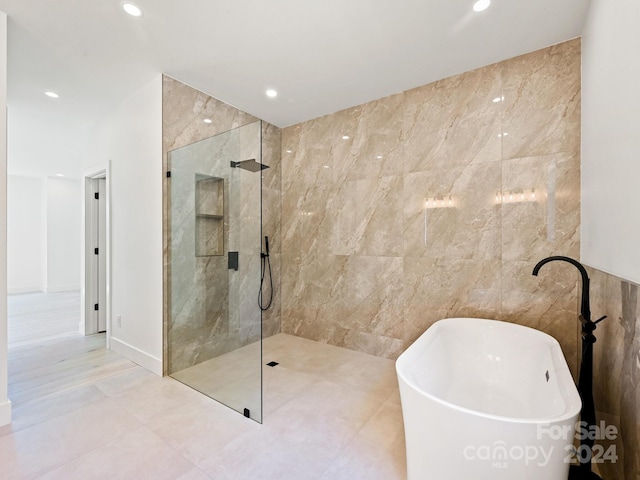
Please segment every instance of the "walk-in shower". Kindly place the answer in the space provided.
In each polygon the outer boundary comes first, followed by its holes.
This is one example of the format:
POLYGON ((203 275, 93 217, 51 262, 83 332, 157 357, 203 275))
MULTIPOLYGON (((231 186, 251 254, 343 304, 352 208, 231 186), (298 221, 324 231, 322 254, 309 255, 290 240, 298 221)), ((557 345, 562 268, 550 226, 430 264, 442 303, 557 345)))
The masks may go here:
POLYGON ((269 167, 261 163, 262 124, 258 121, 169 152, 168 161, 170 172, 168 195, 168 276, 167 374, 257 421, 262 422, 262 334, 261 309, 255 299, 261 287, 262 229, 262 170, 269 167))

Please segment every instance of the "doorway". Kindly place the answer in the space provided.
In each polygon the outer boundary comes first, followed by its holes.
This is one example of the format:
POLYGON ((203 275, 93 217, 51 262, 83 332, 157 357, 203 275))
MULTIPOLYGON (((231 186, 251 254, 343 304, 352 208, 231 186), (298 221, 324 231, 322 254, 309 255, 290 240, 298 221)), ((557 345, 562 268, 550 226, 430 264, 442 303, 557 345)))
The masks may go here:
POLYGON ((83 253, 80 333, 84 335, 91 335, 106 332, 106 343, 109 348, 110 332, 110 270, 110 239, 109 204, 110 200, 109 189, 109 165, 105 164, 85 172, 83 187, 84 208, 83 217, 83 253))

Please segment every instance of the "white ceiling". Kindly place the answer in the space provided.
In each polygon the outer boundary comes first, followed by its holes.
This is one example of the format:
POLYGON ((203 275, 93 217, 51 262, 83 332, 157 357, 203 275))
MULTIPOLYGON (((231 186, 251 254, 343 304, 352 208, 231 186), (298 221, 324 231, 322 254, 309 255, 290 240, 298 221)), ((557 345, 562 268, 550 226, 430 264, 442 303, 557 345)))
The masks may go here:
POLYGON ((9 76, 8 81, 10 174, 28 174, 40 171, 50 175, 58 171, 76 177, 84 150, 84 130, 125 96, 162 71, 281 128, 580 36, 589 0, 493 0, 489 10, 474 14, 470 0, 133 0, 145 12, 141 18, 130 17, 121 10, 121 0, 0 0, 0 9, 9 15, 9 76), (280 93, 274 100, 264 96, 266 88, 274 88, 280 93), (42 95, 46 89, 61 94, 57 101, 42 95))

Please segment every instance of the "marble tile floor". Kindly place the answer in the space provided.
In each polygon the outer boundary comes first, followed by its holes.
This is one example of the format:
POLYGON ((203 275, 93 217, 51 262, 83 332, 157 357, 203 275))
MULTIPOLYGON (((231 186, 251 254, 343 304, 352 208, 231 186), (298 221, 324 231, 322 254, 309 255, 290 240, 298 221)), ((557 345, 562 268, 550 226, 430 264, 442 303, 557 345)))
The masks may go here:
MULTIPOLYGON (((87 370, 78 378, 57 384, 58 390, 28 389, 14 404, 14 423, 0 428, 0 478, 7 479, 244 479, 405 479, 404 442, 401 409, 393 361, 279 333, 265 342, 264 364, 272 359, 281 363, 275 367, 264 367, 265 391, 263 425, 251 420, 169 377, 161 378, 96 344, 89 348, 108 354, 107 360, 87 356, 87 370), (100 370, 102 361, 117 361, 112 371, 100 370)), ((69 351, 81 362, 81 349, 69 350, 69 344, 63 342, 60 347, 69 351)), ((10 358, 10 371, 15 367, 14 358, 10 358)), ((61 351, 56 358, 65 363, 61 351)))
POLYGON ((263 372, 267 375, 271 374, 269 367, 262 368, 269 360, 262 361, 262 351, 260 342, 256 342, 227 353, 171 374, 171 377, 240 412, 246 408, 250 410, 252 418, 260 422, 262 418, 262 388, 261 383, 263 372))

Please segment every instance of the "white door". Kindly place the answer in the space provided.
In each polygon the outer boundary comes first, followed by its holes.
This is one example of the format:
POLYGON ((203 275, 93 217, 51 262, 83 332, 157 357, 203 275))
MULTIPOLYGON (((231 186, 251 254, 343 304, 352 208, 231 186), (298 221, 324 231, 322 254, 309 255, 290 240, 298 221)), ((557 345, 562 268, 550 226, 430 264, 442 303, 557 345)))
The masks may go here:
POLYGON ((106 323, 106 180, 102 178, 97 179, 98 200, 97 245, 97 282, 98 286, 97 290, 98 316, 98 332, 105 332, 107 328, 106 323))
POLYGON ((90 213, 90 227, 89 241, 87 246, 90 250, 90 278, 88 283, 87 308, 86 321, 92 326, 88 329, 88 333, 104 332, 107 328, 106 321, 106 180, 102 178, 90 179, 91 186, 90 213))

